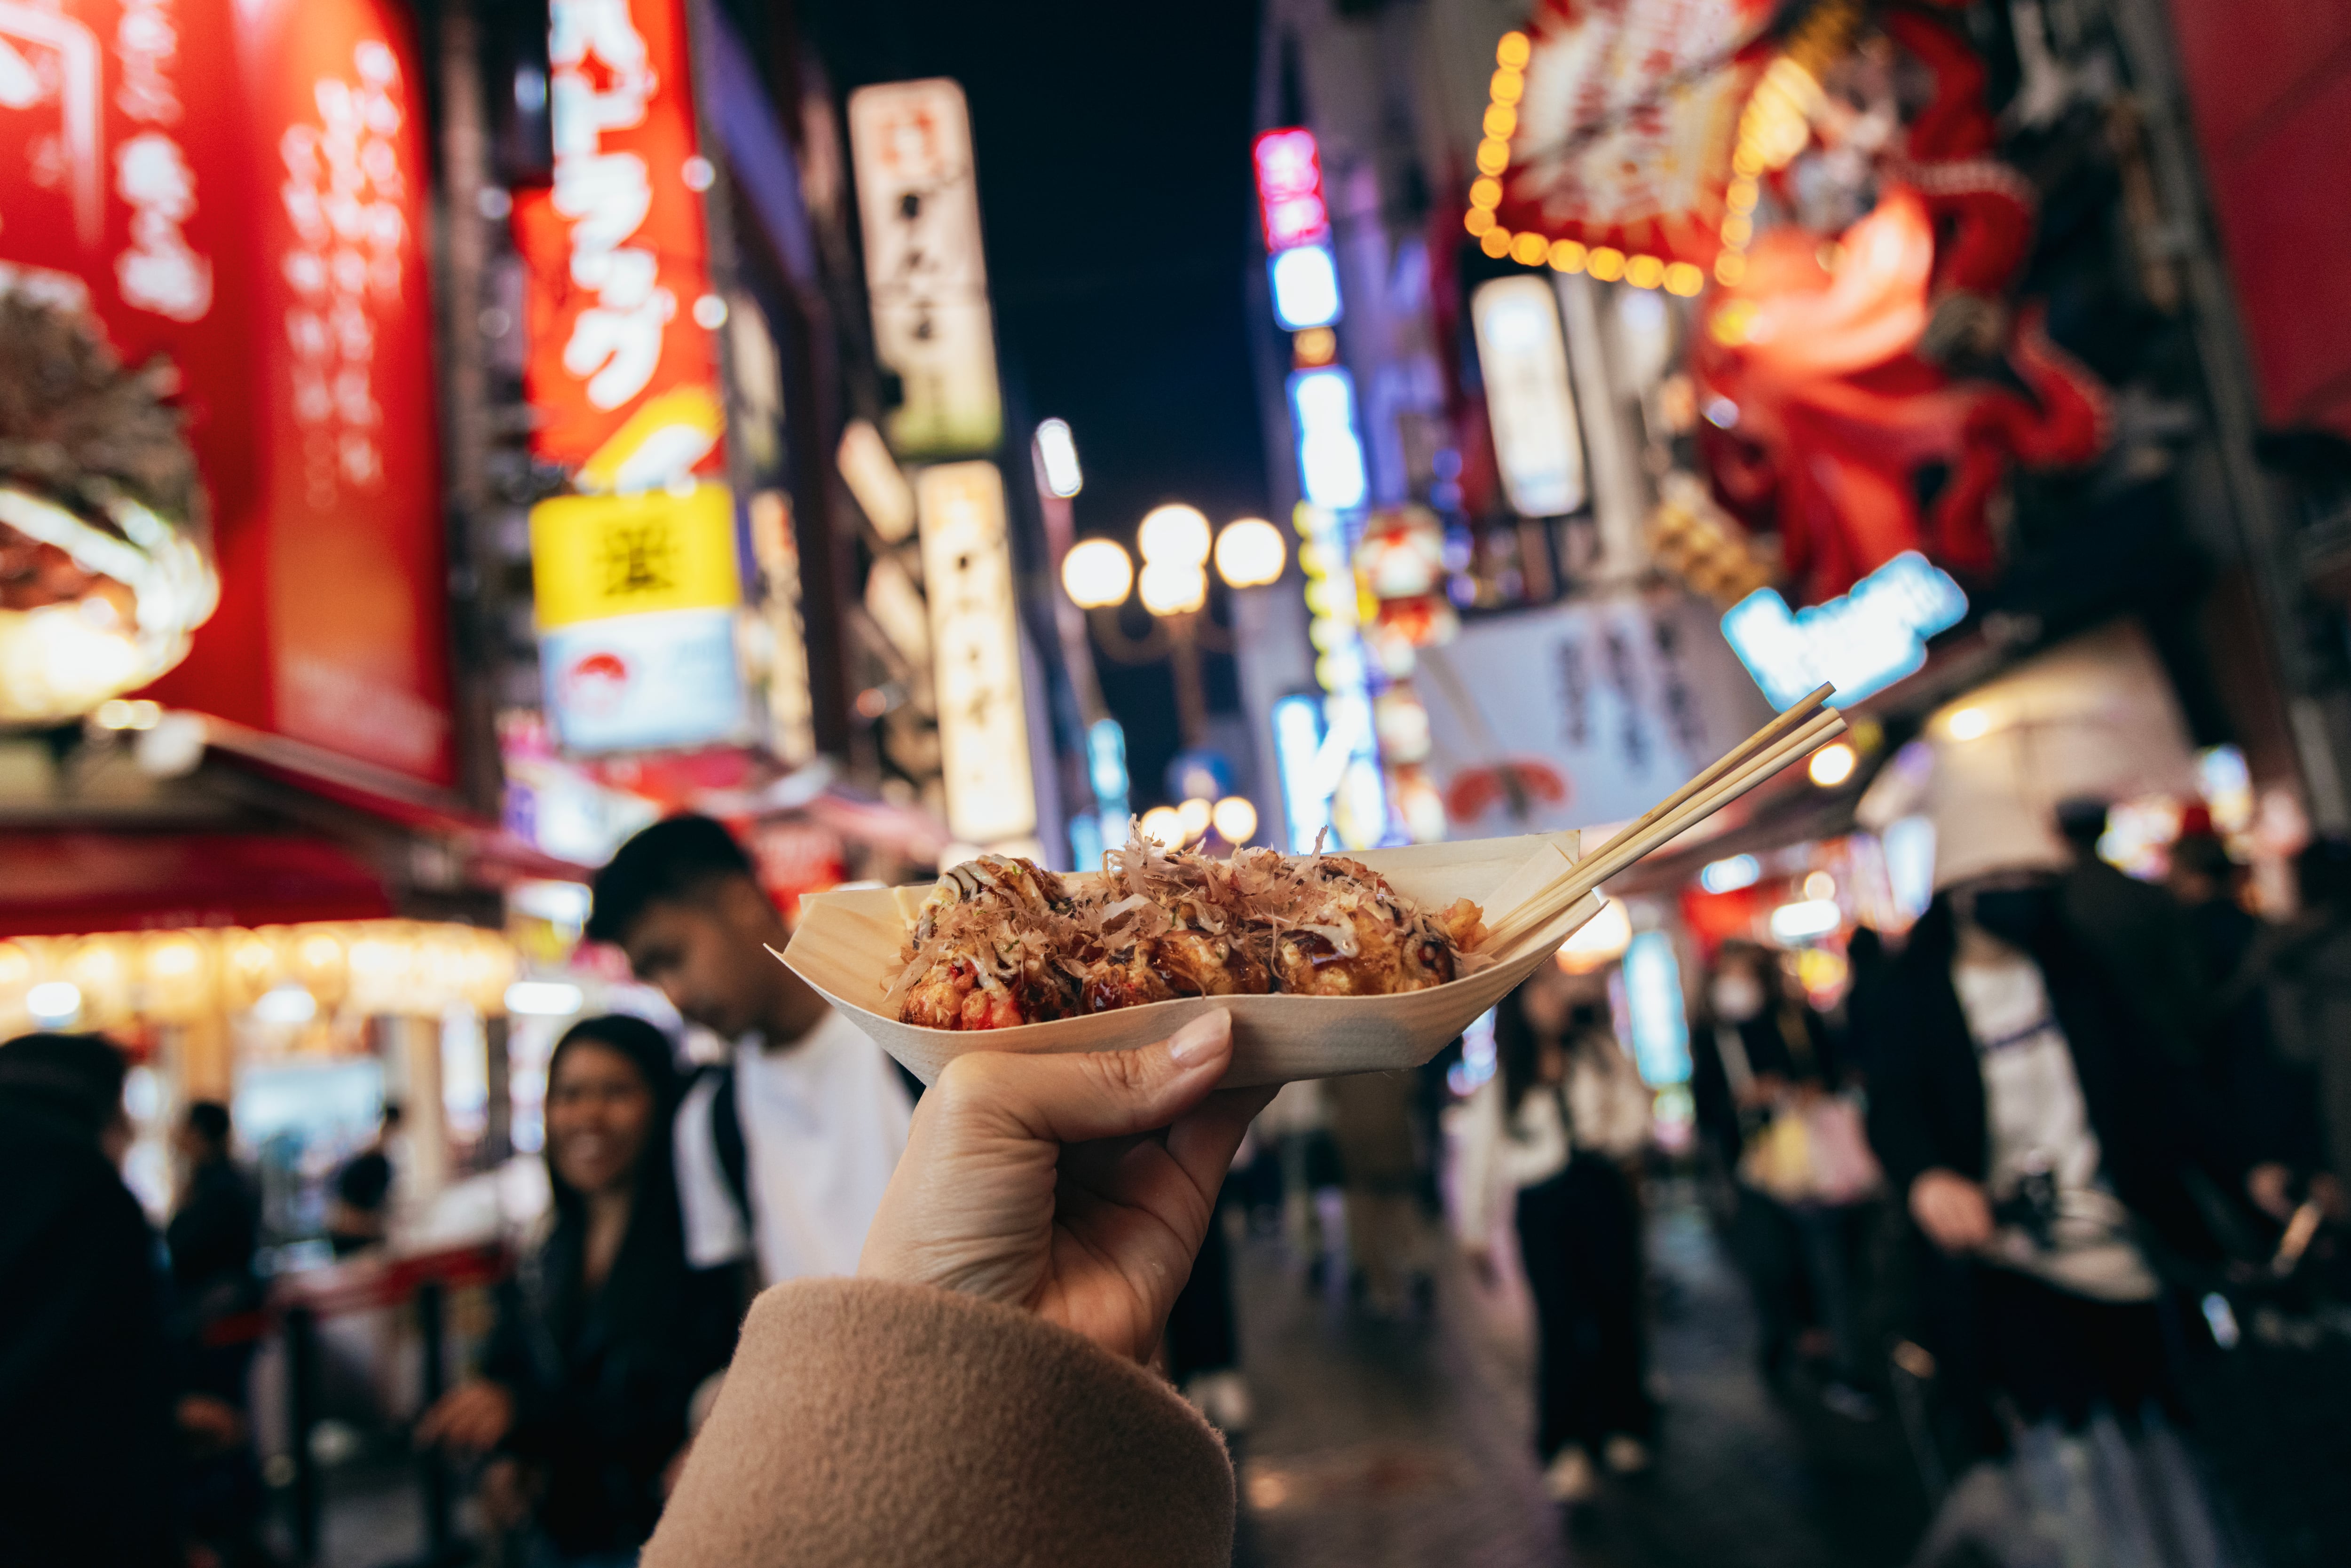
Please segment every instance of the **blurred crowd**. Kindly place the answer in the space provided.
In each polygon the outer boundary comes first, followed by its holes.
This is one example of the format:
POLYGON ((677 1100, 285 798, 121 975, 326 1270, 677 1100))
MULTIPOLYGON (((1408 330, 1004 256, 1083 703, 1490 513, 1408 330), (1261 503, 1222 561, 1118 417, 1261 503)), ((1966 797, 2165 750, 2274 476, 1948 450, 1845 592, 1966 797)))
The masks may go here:
MULTIPOLYGON (((1777 950, 1727 941, 1691 987, 1689 1115, 1679 1140, 1611 1020, 1606 976, 1544 967, 1492 1015, 1490 1070, 1458 1044, 1421 1071, 1289 1085, 1257 1121, 1161 1347, 1163 1373, 1228 1432, 1251 1420, 1228 1249, 1251 1229, 1282 1236, 1307 1281, 1384 1320, 1436 1312, 1448 1226, 1478 1281, 1522 1281, 1534 1335, 1533 1442, 1552 1497, 1572 1505, 1662 1460, 1647 1355, 1646 1211, 1661 1172, 1689 1174, 1753 1298, 1761 1377, 1844 1422, 1888 1424, 1944 1502, 1921 1561, 2007 1560, 2019 1530, 2121 1528, 2213 1538, 2183 1395, 2185 1367, 2235 1335, 2238 1307, 2338 1287, 2351 1136, 2351 849, 2322 841, 2301 858, 2301 914, 2281 925, 2248 914, 2240 872, 2219 839, 2193 831, 2173 846, 2167 883, 2136 882, 2097 858, 2104 810, 2085 802, 2061 813, 2072 863, 1948 886, 1907 933, 1853 936, 1850 987, 1823 1011, 1777 950), (2101 1500, 2067 1513, 2040 1483, 2072 1474, 2101 1500), (2138 1478, 2117 1502, 2113 1465, 2138 1478)), ((412 1414, 411 1437, 459 1469, 503 1562, 578 1567, 635 1561, 726 1370, 746 1304, 765 1283, 851 1271, 907 1136, 919 1086, 763 949, 786 935, 741 850, 716 822, 679 817, 632 840, 598 879, 591 927, 689 1019, 733 1044, 725 1062, 690 1070, 662 1030, 632 1016, 586 1018, 564 1033, 549 1064, 544 1162, 549 1196, 457 1384, 412 1414)), ((7 1561, 214 1565, 268 1562, 250 1370, 272 1306, 256 1262, 260 1212, 224 1105, 188 1104, 177 1128, 178 1204, 159 1237, 121 1178, 124 1058, 99 1037, 34 1034, 0 1046, 0 1536, 7 1561)), ((400 1168, 401 1113, 388 1105, 379 1134, 336 1174, 327 1229, 338 1258, 380 1255, 400 1168)))

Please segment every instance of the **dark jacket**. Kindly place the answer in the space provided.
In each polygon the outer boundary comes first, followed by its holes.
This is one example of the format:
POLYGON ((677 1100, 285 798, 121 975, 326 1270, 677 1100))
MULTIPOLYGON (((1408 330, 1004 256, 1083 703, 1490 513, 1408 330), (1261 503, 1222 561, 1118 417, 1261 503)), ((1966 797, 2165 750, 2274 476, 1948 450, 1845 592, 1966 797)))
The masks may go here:
POLYGON ((240 1287, 251 1278, 259 1229, 258 1201, 251 1185, 229 1160, 222 1159, 200 1163, 191 1171, 187 1192, 165 1230, 173 1281, 184 1298, 199 1298, 223 1284, 240 1287))
POLYGON ((155 1239, 136 1200, 87 1132, 15 1097, 0 1097, 0 1561, 10 1567, 101 1563, 131 1568, 181 1562, 175 1513, 174 1382, 166 1343, 162 1274, 155 1239))
POLYGON ((2081 860, 2060 876, 2055 886, 2063 915, 2085 957, 2104 972, 2141 1033, 2179 1065, 2193 1061, 2211 1019, 2213 999, 2189 915, 2168 890, 2136 879, 2093 855, 2081 860))
POLYGON ((246 1403, 247 1375, 256 1347, 252 1330, 223 1338, 216 1331, 236 1327, 226 1321, 257 1311, 262 1294, 253 1268, 259 1230, 259 1200, 250 1182, 227 1158, 204 1161, 191 1171, 187 1193, 165 1229, 173 1298, 172 1326, 178 1344, 183 1386, 243 1406, 246 1403))
POLYGON ((538 1511, 538 1525, 560 1551, 583 1553, 626 1551, 646 1539, 662 1509, 661 1472, 685 1440, 688 1406, 702 1381, 725 1367, 732 1353, 742 1302, 735 1270, 692 1270, 684 1266, 673 1195, 662 1185, 673 1213, 634 1220, 603 1286, 590 1294, 581 1287, 582 1223, 564 1215, 501 1294, 498 1316, 481 1371, 514 1394, 516 1415, 505 1448, 541 1469, 545 1489, 538 1511))
MULTIPOLYGON (((2120 1199, 2173 1249, 2207 1257, 2214 1248, 2189 1189, 2189 1172, 2199 1170, 2224 1192, 2240 1188, 2243 1169, 2231 1158, 2181 1065, 2141 1026, 2139 1014, 2069 928, 2058 900, 2043 890, 2009 894, 2001 933, 2030 954, 2041 967, 2059 1027, 2065 1036, 2106 1176, 2120 1199)), ((1905 1194, 1922 1172, 1939 1166, 1980 1182, 1990 1158, 1985 1097, 1976 1051, 1950 974, 1956 944, 1956 920, 1946 895, 1932 904, 1893 967, 1885 1002, 1892 1042, 1873 1063, 1869 1125, 1872 1143, 1896 1194, 1905 1194)))
MULTIPOLYGON (((1791 1083, 1812 1083, 1834 1090, 1841 1084, 1847 1066, 1842 1048, 1823 1016, 1797 996, 1770 1002, 1760 1015, 1733 1026, 1750 1072, 1755 1076, 1776 1075, 1791 1083)), ((1744 1111, 1738 1105, 1717 1034, 1719 1025, 1703 1015, 1692 1022, 1692 1083, 1697 1125, 1727 1169, 1736 1169, 1746 1138, 1769 1117, 1763 1111, 1744 1111)))

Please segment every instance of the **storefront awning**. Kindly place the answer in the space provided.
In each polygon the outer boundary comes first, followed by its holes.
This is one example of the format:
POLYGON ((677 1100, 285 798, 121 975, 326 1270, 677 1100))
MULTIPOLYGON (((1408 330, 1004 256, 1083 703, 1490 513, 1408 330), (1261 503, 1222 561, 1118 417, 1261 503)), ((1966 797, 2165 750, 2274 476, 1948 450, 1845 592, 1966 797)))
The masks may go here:
POLYGON ((395 912, 381 876, 340 848, 315 839, 228 833, 17 832, 0 833, 0 937, 381 918, 395 912))

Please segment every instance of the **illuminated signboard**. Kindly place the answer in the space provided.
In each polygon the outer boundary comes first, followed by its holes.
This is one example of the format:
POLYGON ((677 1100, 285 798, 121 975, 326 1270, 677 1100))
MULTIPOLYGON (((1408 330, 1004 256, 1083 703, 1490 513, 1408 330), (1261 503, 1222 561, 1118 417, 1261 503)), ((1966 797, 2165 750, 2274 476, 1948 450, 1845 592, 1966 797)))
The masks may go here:
MULTIPOLYGON (((0 286, 40 302, 81 312, 125 364, 167 361, 206 490, 222 565, 218 611, 151 695, 439 786, 455 779, 449 707, 444 538, 434 407, 433 320, 424 250, 429 235, 426 78, 413 53, 413 8, 371 0, 47 0, 0 5, 0 286)), ((208 596, 192 580, 183 631, 208 596)))
POLYGON ((1343 512, 1363 505, 1368 487, 1364 454, 1355 425, 1355 400, 1351 374, 1342 368, 1331 367, 1297 372, 1290 376, 1288 389, 1295 423, 1301 476, 1307 499, 1319 507, 1343 512))
POLYGON ((1329 789, 1319 784, 1316 765, 1322 739, 1322 702, 1311 694, 1296 694, 1277 699, 1270 711, 1275 758, 1283 799, 1291 853, 1310 852, 1318 836, 1330 826, 1329 789))
POLYGON ((1275 253, 1268 261, 1274 313, 1280 327, 1292 331, 1332 325, 1342 318, 1342 305, 1335 261, 1330 249, 1323 246, 1308 246, 1275 253))
POLYGON ((950 831, 962 842, 985 846, 1027 836, 1037 829, 1037 808, 1030 764, 1013 571, 1006 532, 1005 497, 1000 475, 991 463, 969 462, 925 468, 915 479, 923 570, 929 605, 944 779, 950 831))
POLYGON ((569 750, 591 752, 689 746, 736 737, 746 725, 744 690, 737 660, 735 623, 741 599, 730 494, 724 486, 702 485, 681 497, 664 490, 628 496, 566 497, 541 502, 530 511, 532 557, 546 703, 559 738, 569 750))
POLYGON ((860 88, 849 96, 848 117, 877 359, 902 382, 902 401, 884 418, 889 444, 908 460, 974 456, 995 451, 1001 438, 1001 416, 968 117, 963 92, 953 80, 935 78, 860 88))
POLYGON ((1328 212, 1322 193, 1318 146, 1311 132, 1301 127, 1265 131, 1255 140, 1252 152, 1267 250, 1277 252, 1325 240, 1330 233, 1328 212))
POLYGON ((1904 552, 1862 579, 1845 596, 1792 612, 1776 590, 1761 590, 1734 605, 1721 619, 1722 632, 1774 706, 1785 708, 1824 682, 1834 684, 1840 705, 1857 701, 1917 671, 1925 662, 1927 639, 1959 622, 1969 604, 1959 584, 1917 552, 1904 552))
POLYGON ((1634 1054, 1642 1079, 1654 1089, 1686 1082, 1691 1072, 1687 1017, 1677 963, 1670 939, 1661 931, 1646 931, 1632 936, 1623 958, 1623 979, 1634 1054))
POLYGON ((1578 508, 1586 497, 1580 430, 1556 299, 1551 284, 1542 277, 1520 276, 1481 284, 1471 298, 1471 312, 1497 459, 1510 506, 1523 517, 1538 517, 1562 516, 1578 508))
POLYGON ((1097 805, 1096 812, 1072 814, 1070 828, 1076 868, 1081 871, 1098 869, 1103 849, 1123 845, 1128 837, 1131 810, 1131 787, 1123 728, 1116 719, 1106 717, 1094 721, 1085 732, 1089 782, 1097 805))
POLYGON ((620 491, 653 487, 689 472, 717 469, 722 423, 713 329, 724 322, 724 308, 709 286, 704 215, 687 171, 699 167, 684 0, 551 0, 549 107, 555 157, 552 188, 517 195, 513 228, 529 269, 528 397, 540 417, 532 435, 538 455, 579 472, 582 487, 620 491))

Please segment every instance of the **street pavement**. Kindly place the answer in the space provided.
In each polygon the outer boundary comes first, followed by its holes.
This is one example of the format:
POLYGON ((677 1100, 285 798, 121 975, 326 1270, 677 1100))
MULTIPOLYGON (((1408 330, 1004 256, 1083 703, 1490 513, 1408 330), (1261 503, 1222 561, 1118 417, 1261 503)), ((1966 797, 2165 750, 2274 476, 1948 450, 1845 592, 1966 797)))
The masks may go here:
POLYGON ((1823 1411, 1801 1391, 1775 1397, 1755 1372, 1754 1323, 1747 1298, 1686 1185, 1656 1192, 1651 1228, 1655 1385, 1664 1407, 1654 1469, 1645 1478, 1606 1481, 1598 1499, 1570 1515, 1545 1499, 1531 1443, 1531 1331, 1522 1286, 1508 1273, 1493 1286, 1479 1281, 1439 1245, 1433 1311, 1381 1322, 1349 1301, 1339 1266, 1316 1288, 1275 1237, 1250 1237, 1235 1250, 1236 1297, 1257 1420, 1235 1445, 1243 1503, 1235 1560, 1239 1568, 1397 1568, 1571 1563, 1580 1568, 1892 1568, 1906 1562, 1925 1519, 1925 1501, 1894 1417, 1855 1423, 1823 1411))

